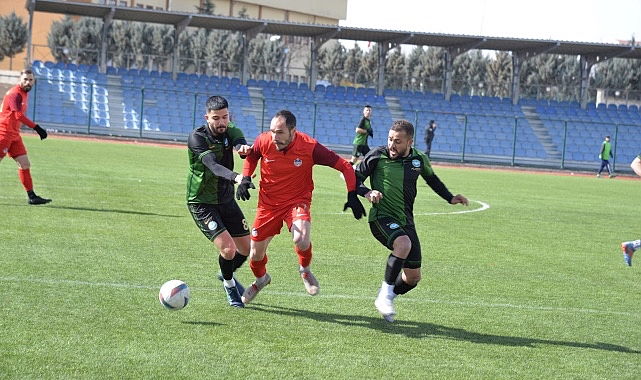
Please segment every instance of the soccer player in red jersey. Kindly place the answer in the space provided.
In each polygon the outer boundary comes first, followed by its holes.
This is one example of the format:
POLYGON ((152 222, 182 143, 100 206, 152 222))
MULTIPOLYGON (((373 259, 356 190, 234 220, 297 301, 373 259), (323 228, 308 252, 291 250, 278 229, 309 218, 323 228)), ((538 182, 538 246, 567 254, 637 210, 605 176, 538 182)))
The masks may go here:
POLYGON ((33 183, 30 171, 30 162, 28 158, 26 149, 20 134, 20 127, 22 123, 35 130, 43 141, 47 136, 47 131, 25 116, 27 107, 28 97, 28 93, 33 87, 35 83, 34 73, 30 69, 25 69, 20 74, 20 83, 7 91, 0 107, 0 161, 7 155, 15 160, 19 169, 19 178, 27 192, 29 204, 45 204, 51 202, 51 199, 42 198, 35 194, 33 190, 33 183))
MULTIPOLYGON (((244 178, 250 178, 261 161, 258 204, 257 211, 251 232, 250 267, 256 279, 245 291, 242 297, 244 303, 250 303, 260 290, 270 283, 271 278, 266 269, 267 259, 266 250, 272 238, 280 232, 285 221, 292 236, 299 262, 299 271, 306 289, 310 295, 317 295, 320 286, 310 269, 312 257, 312 245, 310 240, 311 220, 310 210, 313 190, 312 167, 316 165, 328 166, 340 171, 344 176, 348 192, 348 197, 343 210, 351 208, 355 219, 361 219, 365 213, 365 209, 358 199, 356 191, 356 179, 354 170, 349 163, 308 135, 296 130, 296 118, 290 111, 281 110, 272 119, 269 132, 263 133, 257 137, 244 163, 243 174, 244 178)), ((241 182, 237 190, 237 198, 245 200, 249 198, 248 187, 241 182)))

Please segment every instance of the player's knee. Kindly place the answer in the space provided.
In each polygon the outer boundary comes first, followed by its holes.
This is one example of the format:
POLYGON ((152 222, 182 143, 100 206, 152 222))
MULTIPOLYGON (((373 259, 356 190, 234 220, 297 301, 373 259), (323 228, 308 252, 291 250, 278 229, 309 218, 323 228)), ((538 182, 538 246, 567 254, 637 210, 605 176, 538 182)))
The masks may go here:
POLYGON ((301 235, 301 236, 294 237, 293 241, 295 245, 299 250, 304 251, 308 249, 311 243, 310 242, 309 238, 301 235))
POLYGON ((404 280, 405 280, 408 284, 412 286, 416 286, 420 281, 422 277, 421 274, 420 269, 406 269, 404 270, 405 276, 404 280))
POLYGON ((409 255, 412 245, 411 241, 407 235, 402 235, 404 236, 400 236, 394 240, 393 247, 394 255, 398 257, 405 258, 409 255))

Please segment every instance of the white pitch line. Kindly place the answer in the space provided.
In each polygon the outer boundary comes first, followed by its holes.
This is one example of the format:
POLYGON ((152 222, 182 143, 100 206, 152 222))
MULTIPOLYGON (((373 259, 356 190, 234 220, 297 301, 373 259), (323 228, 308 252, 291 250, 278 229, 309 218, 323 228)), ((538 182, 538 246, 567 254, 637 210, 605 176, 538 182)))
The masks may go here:
MULTIPOLYGON (((479 201, 473 200, 469 200, 470 203, 478 203, 481 207, 473 209, 467 209, 459 211, 443 212, 427 212, 419 213, 415 212, 413 216, 444 215, 464 214, 467 213, 478 212, 486 210, 490 208, 489 204, 479 201)), ((325 215, 353 215, 348 211, 344 212, 331 212, 327 213, 321 212, 312 212, 313 215, 318 215, 316 214, 325 215)))
POLYGON ((468 209, 459 211, 445 212, 436 212, 418 213, 414 213, 415 217, 417 215, 439 215, 462 214, 475 212, 478 212, 486 210, 490 208, 490 205, 486 203, 479 201, 473 200, 469 200, 470 203, 474 202, 482 206, 480 208, 472 209, 468 209))
MULTIPOLYGON (((630 312, 626 311, 616 311, 578 308, 571 308, 525 305, 505 303, 496 303, 457 301, 438 299, 420 299, 408 297, 402 297, 401 302, 431 303, 435 304, 456 305, 467 307, 492 308, 499 309, 499 308, 523 310, 546 311, 569 313, 577 313, 611 315, 637 317, 641 317, 641 313, 630 312)), ((62 284, 80 286, 91 286, 128 289, 140 289, 159 290, 160 285, 155 286, 101 282, 94 282, 74 280, 62 280, 31 278, 5 277, 0 277, 0 282, 20 282, 37 283, 51 285, 58 285, 62 284)), ((316 298, 344 299, 359 300, 374 300, 376 295, 366 296, 321 293, 316 298)), ((305 292, 291 292, 273 291, 269 290, 268 293, 272 295, 292 297, 309 297, 305 292)), ((195 291, 218 292, 220 288, 198 288, 190 287, 195 291)))

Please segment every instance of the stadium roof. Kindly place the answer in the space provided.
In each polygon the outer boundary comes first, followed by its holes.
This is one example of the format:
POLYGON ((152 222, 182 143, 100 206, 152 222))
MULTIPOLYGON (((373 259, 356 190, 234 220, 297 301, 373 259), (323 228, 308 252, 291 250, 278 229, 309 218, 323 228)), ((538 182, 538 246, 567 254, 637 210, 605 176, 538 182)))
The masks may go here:
POLYGON ((182 26, 283 35, 362 41, 369 41, 382 44, 387 43, 430 46, 468 50, 479 49, 540 54, 544 53, 568 55, 581 55, 587 57, 597 57, 601 60, 617 57, 641 59, 641 50, 629 45, 561 41, 443 34, 390 30, 356 28, 331 25, 309 24, 219 16, 146 9, 64 1, 60 0, 27 0, 27 9, 33 7, 34 11, 78 16, 94 17, 104 19, 108 17, 114 20, 132 21, 182 26))

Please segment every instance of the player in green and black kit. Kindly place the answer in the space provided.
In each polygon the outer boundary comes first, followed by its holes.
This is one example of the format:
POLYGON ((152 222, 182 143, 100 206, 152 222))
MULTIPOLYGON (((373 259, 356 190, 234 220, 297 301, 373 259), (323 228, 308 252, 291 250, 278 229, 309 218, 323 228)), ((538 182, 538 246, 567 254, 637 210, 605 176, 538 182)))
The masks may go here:
POLYGON ((406 120, 396 120, 389 131, 387 146, 381 146, 370 151, 356 168, 356 174, 359 185, 357 190, 358 194, 367 198, 372 204, 368 220, 372 234, 379 242, 392 251, 388 257, 383 284, 375 303, 376 308, 388 322, 393 322, 395 313, 393 299, 398 295, 406 293, 415 287, 421 278, 420 270, 422 257, 420 243, 414 223, 413 208, 417 192, 417 181, 421 176, 431 189, 449 203, 468 205, 468 200, 460 194, 454 196, 435 174, 426 155, 413 147, 414 126, 406 120), (367 188, 363 182, 369 176, 371 189, 367 188))
POLYGON ((229 123, 228 101, 220 96, 211 96, 206 102, 205 124, 193 130, 188 137, 189 173, 187 184, 187 201, 189 210, 196 224, 204 235, 213 242, 219 251, 219 265, 229 304, 235 307, 244 307, 241 298, 244 290, 233 276, 234 271, 242 265, 249 255, 250 241, 248 224, 234 197, 234 183, 245 183, 252 188, 251 179, 233 171, 234 159, 234 149, 243 157, 251 150, 241 130, 229 123))
POLYGON ((356 135, 353 141, 353 149, 352 156, 350 162, 352 165, 356 164, 357 160, 359 156, 365 156, 370 150, 367 140, 368 140, 368 136, 373 138, 373 130, 371 126, 371 121, 370 119, 372 110, 370 105, 366 105, 363 110, 363 116, 355 130, 356 135))

